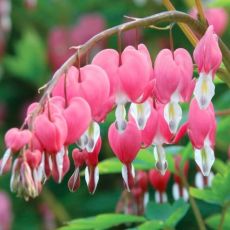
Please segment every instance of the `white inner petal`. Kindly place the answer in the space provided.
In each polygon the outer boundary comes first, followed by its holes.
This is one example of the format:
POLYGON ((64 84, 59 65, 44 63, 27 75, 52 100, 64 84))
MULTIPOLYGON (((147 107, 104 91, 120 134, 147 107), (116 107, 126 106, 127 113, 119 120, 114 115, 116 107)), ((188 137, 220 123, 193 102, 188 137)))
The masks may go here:
POLYGON ((96 166, 94 170, 95 170, 94 173, 94 183, 95 185, 93 193, 94 193, 97 187, 97 186, 99 179, 99 168, 96 166))
POLYGON ((172 189, 172 193, 174 200, 176 200, 180 199, 180 195, 179 186, 177 183, 174 183, 172 189))
POLYGON ((129 110, 132 116, 135 120, 136 123, 139 130, 143 130, 145 127, 149 117, 150 117, 151 111, 151 106, 149 101, 145 101, 147 102, 140 104, 131 103, 130 108, 130 110, 129 110))
POLYGON ((123 104, 118 104, 115 111, 116 122, 117 128, 119 131, 123 131, 126 127, 126 112, 125 105, 123 104))
POLYGON ((160 203, 161 201, 160 197, 160 193, 157 191, 155 191, 155 201, 156 203, 160 203))
POLYGON ((212 148, 208 145, 203 145, 205 146, 201 149, 195 149, 195 161, 199 167, 201 171, 204 176, 208 176, 210 172, 212 166, 215 160, 214 152, 212 148))
POLYGON ((162 193, 162 202, 165 203, 168 201, 167 195, 164 191, 164 193, 162 193))
POLYGON ((211 187, 213 178, 214 178, 214 173, 211 171, 208 177, 208 186, 211 187))
POLYGON ((89 127, 86 132, 86 137, 83 138, 86 140, 84 140, 86 144, 85 143, 85 147, 87 151, 88 152, 93 152, 94 149, 100 136, 100 127, 98 123, 96 122, 91 122, 90 126, 89 127))
POLYGON ((5 152, 2 159, 0 167, 0 174, 1 176, 3 172, 6 164, 7 164, 7 162, 9 159, 11 155, 11 150, 9 147, 5 152))
POLYGON ((145 192, 144 197, 144 202, 143 200, 144 207, 146 207, 149 201, 149 193, 147 192, 145 192))
POLYGON ((195 186, 200 189, 203 189, 204 187, 203 174, 202 176, 201 172, 197 172, 195 176, 195 186))
POLYGON ((166 171, 168 166, 166 158, 164 149, 162 145, 155 145, 153 151, 154 151, 154 155, 156 163, 156 167, 160 172, 163 176, 164 175, 166 171))
POLYGON ((176 101, 170 101, 164 108, 164 117, 166 121, 169 126, 170 131, 174 134, 175 134, 177 130, 182 117, 182 110, 178 102, 176 101))
POLYGON ((200 108, 201 109, 206 109, 209 105, 215 93, 215 86, 213 82, 211 73, 210 73, 207 75, 203 73, 200 73, 200 75, 196 83, 196 85, 194 91, 194 95, 197 101, 200 108))
POLYGON ((56 155, 56 162, 58 171, 59 177, 58 183, 61 183, 63 171, 63 164, 64 158, 63 160, 65 152, 65 150, 63 146, 62 148, 56 155))
POLYGON ((85 169, 85 180, 88 187, 89 184, 89 170, 88 165, 85 169))
POLYGON ((183 197, 184 201, 188 201, 189 197, 189 195, 187 189, 183 187, 183 197))

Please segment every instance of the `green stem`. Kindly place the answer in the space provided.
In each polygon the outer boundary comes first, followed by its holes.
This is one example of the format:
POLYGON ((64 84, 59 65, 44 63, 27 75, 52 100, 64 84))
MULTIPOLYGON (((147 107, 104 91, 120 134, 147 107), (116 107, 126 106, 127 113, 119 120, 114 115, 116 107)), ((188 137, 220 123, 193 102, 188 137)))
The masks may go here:
POLYGON ((70 216, 69 215, 65 209, 62 205, 56 198, 53 194, 53 193, 48 190, 47 188, 43 188, 43 190, 41 194, 41 197, 52 211, 59 223, 62 224, 67 221, 70 220, 70 216))
POLYGON ((228 209, 230 205, 230 202, 229 202, 225 204, 222 211, 220 222, 218 226, 218 230, 222 230, 223 228, 224 223, 226 214, 228 209))
POLYGON ((194 198, 190 195, 189 188, 189 184, 182 170, 180 170, 179 174, 182 179, 182 181, 185 187, 189 193, 189 201, 195 217, 197 223, 200 230, 206 230, 205 224, 199 209, 196 203, 194 198))

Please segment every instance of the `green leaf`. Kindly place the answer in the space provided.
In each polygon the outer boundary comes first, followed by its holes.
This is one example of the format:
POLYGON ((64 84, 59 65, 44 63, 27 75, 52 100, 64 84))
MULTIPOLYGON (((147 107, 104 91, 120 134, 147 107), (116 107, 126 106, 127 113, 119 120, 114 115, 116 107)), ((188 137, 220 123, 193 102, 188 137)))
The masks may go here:
POLYGON ((213 166, 213 167, 216 171, 217 172, 221 174, 223 174, 227 173, 228 167, 223 161, 217 158, 217 160, 216 158, 213 166))
POLYGON ((41 38, 33 29, 28 31, 24 32, 22 38, 16 43, 15 48, 15 55, 9 55, 4 58, 4 64, 7 71, 17 77, 23 80, 28 81, 36 86, 41 86, 45 81, 45 76, 47 76, 47 70, 46 51, 43 43, 41 38))
POLYGON ((106 229, 123 224, 135 223, 139 223, 147 220, 143 217, 131 215, 119 214, 102 214, 93 217, 76 219, 71 221, 66 224, 68 225, 60 228, 58 229, 63 230, 93 230, 91 229, 98 230, 106 229))
POLYGON ((141 225, 136 228, 139 230, 151 230, 149 229, 154 230, 159 230, 164 228, 164 223, 162 221, 152 220, 153 221, 148 221, 141 225))
MULTIPOLYGON (((209 217, 205 220, 206 224, 212 229, 218 229, 219 224, 221 219, 221 215, 220 214, 216 214, 214 215, 213 215, 209 217)), ((227 213, 226 213, 224 221, 223 228, 221 229, 225 230, 229 230, 230 228, 230 212, 229 212, 227 213)))
POLYGON ((183 200, 181 199, 173 203, 173 205, 168 204, 170 203, 163 204, 159 204, 152 202, 148 203, 146 210, 146 214, 145 212, 147 218, 152 220, 157 221, 163 222, 165 227, 175 227, 178 222, 182 219, 187 212, 189 208, 189 204, 188 204, 183 200))
POLYGON ((217 148, 221 149, 222 150, 227 152, 229 145, 230 127, 230 117, 228 116, 224 118, 223 118, 220 120, 219 120, 217 128, 216 143, 217 148))
POLYGON ((203 190, 201 190, 194 188, 190 188, 190 194, 194 197, 202 200, 209 203, 218 204, 222 206, 224 206, 226 202, 229 202, 230 200, 230 168, 228 168, 227 172, 224 174, 222 174, 218 173, 214 178, 212 182, 212 186, 203 190))

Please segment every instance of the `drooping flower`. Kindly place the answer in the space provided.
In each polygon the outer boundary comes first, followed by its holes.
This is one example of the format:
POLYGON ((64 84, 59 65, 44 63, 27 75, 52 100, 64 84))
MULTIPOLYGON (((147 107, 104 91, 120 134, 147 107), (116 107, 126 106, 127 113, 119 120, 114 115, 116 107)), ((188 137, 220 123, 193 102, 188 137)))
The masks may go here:
POLYGON ((195 48, 193 55, 195 62, 198 67, 199 77, 197 81, 195 86, 194 93, 195 97, 198 102, 200 109, 206 109, 209 105, 215 93, 215 86, 213 82, 214 77, 217 70, 220 66, 222 59, 222 54, 218 44, 218 36, 214 32, 213 26, 209 26, 204 35, 200 40, 195 48))
POLYGON ((128 121, 124 126, 122 131, 117 128, 117 124, 115 123, 112 124, 109 129, 108 136, 109 142, 112 149, 114 153, 117 157, 122 163, 123 164, 122 171, 122 176, 126 186, 129 191, 132 187, 133 187, 134 183, 135 172, 132 163, 141 147, 141 134, 134 123, 132 121, 128 121))
POLYGON ((173 185, 172 189, 172 193, 174 200, 177 200, 181 198, 187 201, 189 197, 187 189, 184 186, 183 181, 181 177, 180 172, 183 173, 184 177, 187 177, 189 168, 189 165, 187 161, 183 164, 185 165, 181 165, 181 161, 182 159, 180 155, 178 155, 174 157, 175 162, 175 168, 174 179, 175 183, 173 185), (181 168, 181 167, 183 167, 182 171, 181 168))
POLYGON ((190 105, 189 113, 188 118, 188 134, 194 148, 195 152, 195 160, 200 169, 204 176, 208 176, 215 159, 214 152, 213 147, 214 149, 215 141, 216 125, 215 114, 214 109, 212 103, 210 103, 207 109, 200 109, 200 108, 196 99, 193 99, 190 105))
POLYGON ((169 127, 164 118, 163 111, 163 106, 157 103, 156 108, 151 107, 151 114, 147 122, 146 126, 142 132, 142 142, 145 146, 154 145, 153 151, 156 163, 156 167, 161 173, 163 175, 167 169, 167 162, 164 149, 162 144, 169 144, 173 136, 169 129, 169 127))
POLYGON ((11 128, 5 135, 5 143, 7 148, 5 152, 1 161, 0 170, 0 175, 2 174, 10 160, 12 153, 15 153, 21 150, 25 145, 29 143, 32 137, 32 133, 28 130, 20 130, 17 128, 11 128))
POLYGON ((100 52, 93 58, 93 63, 100 66, 107 72, 110 82, 110 97, 114 102, 117 106, 115 114, 118 127, 122 129, 122 126, 125 121, 125 117, 126 115, 124 106, 128 100, 134 103, 141 103, 147 99, 151 92, 151 86, 150 81, 152 77, 153 73, 151 59, 149 53, 147 49, 143 44, 139 44, 137 49, 131 46, 126 47, 121 55, 115 50, 111 49, 107 49, 100 52))
POLYGON ((164 49, 160 51, 156 58, 154 66, 154 75, 156 83, 155 88, 155 95, 161 103, 165 104, 164 111, 164 117, 168 124, 171 132, 175 134, 179 125, 180 121, 182 117, 182 111, 179 105, 179 101, 187 101, 190 99, 194 86, 194 82, 192 81, 193 71, 193 66, 192 59, 189 53, 185 49, 179 48, 173 52, 168 49, 164 49))
POLYGON ((156 190, 155 195, 155 201, 158 203, 164 203, 168 201, 168 198, 166 192, 167 187, 170 177, 170 171, 167 170, 163 176, 158 170, 153 169, 149 171, 149 180, 154 189, 156 190))

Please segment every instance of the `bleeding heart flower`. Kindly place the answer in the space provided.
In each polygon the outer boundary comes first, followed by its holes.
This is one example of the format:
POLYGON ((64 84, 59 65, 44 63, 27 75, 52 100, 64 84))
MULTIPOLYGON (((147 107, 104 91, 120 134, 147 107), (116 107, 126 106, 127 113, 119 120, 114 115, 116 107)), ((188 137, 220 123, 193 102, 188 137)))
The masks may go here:
POLYGON ((75 192, 80 186, 80 168, 84 163, 86 159, 86 151, 83 150, 83 151, 76 148, 75 148, 72 153, 72 157, 74 161, 75 168, 74 172, 70 178, 68 182, 68 186, 70 191, 75 192))
POLYGON ((156 58, 154 68, 154 75, 156 83, 155 89, 155 93, 158 100, 162 103, 166 104, 164 110, 164 116, 169 126, 171 132, 175 134, 178 128, 180 121, 182 117, 182 111, 179 105, 179 101, 187 101, 190 99, 194 86, 194 82, 192 81, 193 71, 193 66, 192 59, 189 53, 185 49, 179 48, 181 49, 176 49, 172 54, 172 51, 168 49, 164 49, 160 51, 156 58))
POLYGON ((204 176, 208 176, 209 174, 215 158, 213 149, 215 142, 216 125, 214 108, 211 102, 207 109, 200 109, 197 100, 193 99, 190 105, 189 113, 188 118, 188 134, 193 146, 195 150, 195 160, 197 164, 201 170, 204 176))
POLYGON ((195 98, 196 98, 201 109, 205 109, 210 105, 211 100, 215 93, 215 86, 213 82, 214 77, 217 70, 220 66, 222 59, 222 54, 218 44, 218 37, 213 30, 213 26, 209 26, 204 35, 200 40, 195 48, 193 55, 196 63, 198 67, 199 77, 196 84, 194 91, 195 98))
POLYGON ((207 187, 211 187, 212 181, 214 177, 214 174, 211 170, 208 176, 204 176, 200 171, 199 169, 197 173, 196 171, 195 180, 195 186, 200 189, 203 189, 207 187))
POLYGON ((101 145, 102 143, 101 138, 99 138, 93 151, 94 152, 87 152, 86 150, 86 156, 85 161, 87 165, 86 169, 85 170, 85 179, 90 193, 92 194, 95 192, 99 179, 99 170, 97 166, 98 162, 98 156, 101 149, 101 145))
POLYGON ((164 118, 163 111, 163 106, 157 103, 156 108, 156 109, 152 107, 151 112, 151 114, 147 122, 146 126, 142 132, 142 141, 146 147, 152 144, 155 146, 153 150, 154 155, 156 163, 156 168, 162 173, 160 174, 164 174, 167 169, 167 163, 164 149, 162 145, 165 144, 170 143, 171 140, 173 136, 169 129, 169 127, 164 118))
POLYGON ((63 116, 59 114, 52 114, 52 118, 44 114, 39 114, 36 118, 34 122, 34 132, 36 136, 39 140, 43 147, 45 151, 51 154, 57 154, 62 148, 66 140, 67 134, 67 125, 65 120, 63 116))
POLYGON ((168 198, 167 197, 166 191, 167 187, 170 177, 170 171, 167 170, 163 176, 158 170, 153 169, 149 171, 149 180, 154 189, 156 190, 155 195, 155 201, 158 203, 163 203, 167 202, 168 198))
POLYGON ((6 167, 7 167, 11 158, 12 153, 15 153, 21 150, 24 146, 30 142, 32 135, 32 133, 28 130, 20 130, 17 128, 13 128, 9 130, 8 131, 5 135, 5 143, 7 148, 5 152, 1 161, 0 170, 0 176, 5 170, 6 172, 6 167))
POLYGON ((114 123, 110 126, 108 134, 108 137, 110 145, 114 153, 117 157, 123 164, 122 171, 122 175, 127 188, 129 190, 133 187, 134 183, 134 167, 132 166, 132 162, 135 158, 137 154, 141 147, 141 134, 133 122, 129 121, 125 125, 124 129, 121 131, 117 129, 116 123, 114 123))

